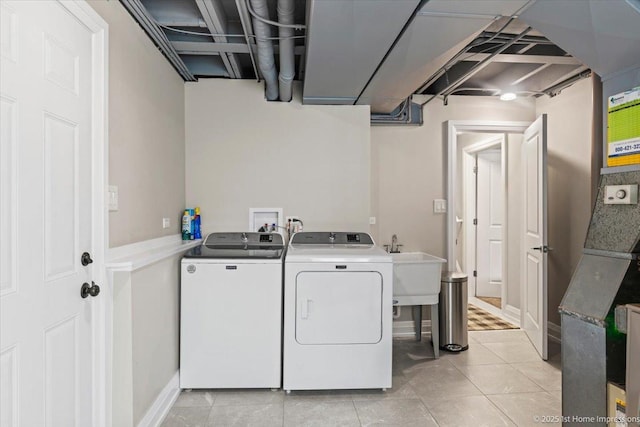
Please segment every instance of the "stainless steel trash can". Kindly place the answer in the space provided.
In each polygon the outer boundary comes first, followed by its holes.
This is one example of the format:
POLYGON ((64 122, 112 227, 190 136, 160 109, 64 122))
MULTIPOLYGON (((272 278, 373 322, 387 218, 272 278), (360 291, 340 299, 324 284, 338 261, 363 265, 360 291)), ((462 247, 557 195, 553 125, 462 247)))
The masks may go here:
POLYGON ((440 347, 445 350, 456 352, 463 351, 468 349, 468 316, 467 312, 468 296, 468 277, 465 273, 451 272, 443 272, 441 280, 441 291, 439 297, 439 315, 440 347))

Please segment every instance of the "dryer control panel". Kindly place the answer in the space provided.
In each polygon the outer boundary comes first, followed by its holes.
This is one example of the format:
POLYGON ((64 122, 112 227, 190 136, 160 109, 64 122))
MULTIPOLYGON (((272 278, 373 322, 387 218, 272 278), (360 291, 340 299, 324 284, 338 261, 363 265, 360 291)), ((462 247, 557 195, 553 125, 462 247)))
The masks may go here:
POLYGON ((291 244, 298 245, 310 244, 311 245, 329 245, 333 244, 350 245, 374 245, 373 239, 371 237, 368 233, 352 232, 301 232, 296 234, 292 237, 291 244))

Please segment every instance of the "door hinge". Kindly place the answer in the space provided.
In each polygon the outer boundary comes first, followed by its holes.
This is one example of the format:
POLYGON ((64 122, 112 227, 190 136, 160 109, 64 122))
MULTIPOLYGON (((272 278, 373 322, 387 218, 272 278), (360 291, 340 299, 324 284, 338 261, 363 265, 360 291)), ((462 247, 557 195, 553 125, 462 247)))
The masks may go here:
POLYGON ((477 277, 477 272, 475 269, 473 272, 473 277, 477 277))
POLYGON ((476 166, 475 166, 473 168, 473 173, 476 173, 476 175, 478 171, 478 167, 476 166))
POLYGON ((477 225, 477 218, 474 218, 473 221, 473 225, 477 225))

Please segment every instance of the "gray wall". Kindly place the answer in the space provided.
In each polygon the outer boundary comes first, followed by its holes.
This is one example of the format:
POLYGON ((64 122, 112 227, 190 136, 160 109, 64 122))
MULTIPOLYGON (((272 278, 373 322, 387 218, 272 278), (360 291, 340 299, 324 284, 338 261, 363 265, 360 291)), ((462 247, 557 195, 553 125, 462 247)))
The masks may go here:
POLYGON ((163 389, 178 370, 179 364, 179 293, 180 260, 182 253, 134 272, 131 277, 132 325, 133 387, 133 415, 134 425, 138 424, 163 389))
POLYGON ((548 311, 549 321, 559 325, 560 319, 557 309, 569 283, 574 270, 581 256, 592 207, 592 174, 598 174, 599 170, 592 170, 592 154, 600 149, 599 143, 592 140, 593 118, 593 82, 589 79, 585 79, 566 89, 558 96, 551 98, 545 96, 537 99, 536 106, 537 115, 548 113, 548 221, 549 245, 553 248, 548 257, 548 286, 549 302, 548 311))
POLYGON ((248 230, 249 208, 283 208, 285 215, 295 215, 304 220, 304 230, 343 230, 368 231, 370 204, 370 134, 368 106, 329 106, 301 105, 299 84, 294 85, 294 98, 290 103, 265 102, 263 84, 248 80, 203 79, 199 82, 186 84, 186 167, 187 205, 201 207, 204 232, 248 230))
POLYGON ((184 128, 184 82, 140 27, 118 1, 93 1, 88 3, 109 23, 109 184, 119 186, 119 211, 109 213, 109 245, 113 247, 178 233, 180 229, 180 215, 185 199, 184 128), (162 228, 162 217, 171 218, 171 227, 167 229, 162 228))
MULTIPOLYGON (((184 82, 119 2, 112 0, 88 2, 109 24, 109 184, 119 186, 119 211, 109 213, 109 246, 114 247, 179 233, 181 212, 185 205, 184 82), (162 217, 171 218, 171 228, 162 229, 162 217)), ((178 369, 178 258, 174 257, 128 275, 120 272, 114 279, 114 355, 113 378, 114 425, 136 425, 178 369)))

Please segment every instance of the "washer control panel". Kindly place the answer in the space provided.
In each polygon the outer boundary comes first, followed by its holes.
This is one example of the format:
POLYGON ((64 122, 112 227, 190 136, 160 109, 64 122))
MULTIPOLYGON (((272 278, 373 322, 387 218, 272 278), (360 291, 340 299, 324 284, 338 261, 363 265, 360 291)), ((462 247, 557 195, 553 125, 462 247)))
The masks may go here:
POLYGON ((604 204, 625 204, 629 205, 638 203, 638 184, 630 184, 626 185, 609 185, 605 186, 604 204))

